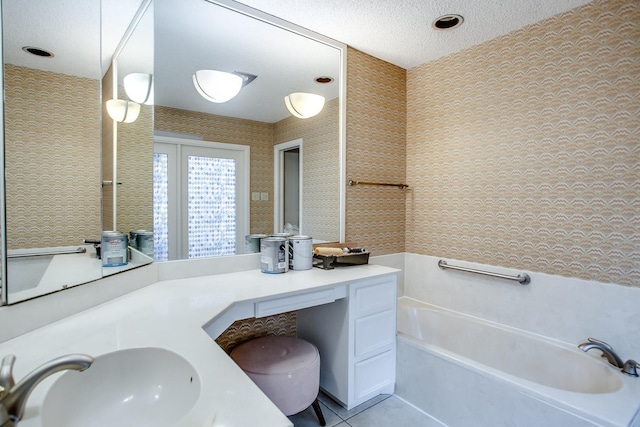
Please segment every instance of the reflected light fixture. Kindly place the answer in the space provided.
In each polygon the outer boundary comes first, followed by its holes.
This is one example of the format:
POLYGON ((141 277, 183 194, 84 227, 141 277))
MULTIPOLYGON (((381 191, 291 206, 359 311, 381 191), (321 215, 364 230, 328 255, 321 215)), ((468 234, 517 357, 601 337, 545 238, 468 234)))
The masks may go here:
POLYGON ((146 73, 132 73, 125 76, 123 80, 124 88, 128 98, 133 101, 140 104, 152 105, 154 96, 153 75, 146 73))
POLYGON ((296 117, 304 119, 312 117, 320 113, 324 107, 325 99, 323 96, 315 94, 299 92, 292 93, 284 98, 287 107, 290 113, 296 117))
POLYGON ((198 70, 193 76, 193 82, 196 89, 201 96, 210 102, 219 103, 223 103, 228 101, 237 95, 242 88, 244 79, 238 74, 231 73, 214 70, 198 70))
POLYGON ((140 111, 140 104, 132 101, 119 99, 112 99, 107 101, 106 105, 107 111, 110 117, 117 122, 132 123, 138 118, 140 111))

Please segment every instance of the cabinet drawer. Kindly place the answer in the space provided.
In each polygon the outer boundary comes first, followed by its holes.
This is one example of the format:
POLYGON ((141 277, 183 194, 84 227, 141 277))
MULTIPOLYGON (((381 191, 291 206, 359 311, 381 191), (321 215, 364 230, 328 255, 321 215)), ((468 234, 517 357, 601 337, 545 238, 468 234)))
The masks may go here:
POLYGON ((263 317, 286 312, 310 307, 324 304, 334 302, 336 299, 333 288, 316 291, 263 301, 255 302, 255 318, 263 317))
POLYGON ((355 364, 354 375, 354 397, 357 402, 371 394, 376 394, 384 387, 395 381, 395 365, 394 356, 392 351, 388 351, 355 364))
POLYGON ((360 318, 355 320, 355 354, 356 358, 360 357, 375 350, 379 350, 393 344, 395 340, 396 324, 395 314, 394 310, 390 309, 385 311, 360 318))
POLYGON ((355 301, 356 317, 360 317, 367 314, 384 310, 396 305, 396 285, 394 280, 386 279, 372 285, 359 287, 355 291, 355 301))

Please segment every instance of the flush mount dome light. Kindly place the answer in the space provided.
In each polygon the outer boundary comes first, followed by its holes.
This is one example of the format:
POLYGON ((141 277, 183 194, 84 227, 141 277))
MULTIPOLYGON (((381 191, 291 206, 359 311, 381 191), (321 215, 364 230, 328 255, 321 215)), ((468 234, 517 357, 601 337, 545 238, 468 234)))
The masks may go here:
POLYGON ((243 78, 236 74, 214 70, 198 70, 193 76, 193 82, 196 89, 201 96, 210 102, 219 103, 223 103, 228 101, 237 95, 242 87, 243 83, 243 78))
POLYGON ((140 104, 132 101, 119 99, 112 99, 107 101, 106 105, 107 111, 110 117, 117 122, 132 123, 138 118, 140 111, 140 104))
POLYGON ((309 93, 298 92, 296 93, 292 93, 284 98, 287 107, 290 113, 296 117, 304 119, 312 117, 318 114, 322 111, 325 102, 325 98, 323 96, 309 93))
POLYGON ((438 30, 446 30, 455 28, 459 26, 463 23, 464 19, 461 15, 453 14, 448 14, 438 17, 433 23, 433 27, 438 30))
POLYGON ((129 99, 137 103, 149 105, 153 105, 153 75, 146 73, 132 73, 125 76, 123 80, 125 91, 129 99))

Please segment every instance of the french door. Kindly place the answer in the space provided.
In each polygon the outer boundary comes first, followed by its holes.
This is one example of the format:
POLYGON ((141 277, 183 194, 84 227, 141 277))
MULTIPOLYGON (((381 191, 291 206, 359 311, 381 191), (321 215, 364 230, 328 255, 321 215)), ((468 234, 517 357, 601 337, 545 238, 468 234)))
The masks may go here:
POLYGON ((156 137, 154 145, 154 257, 156 261, 230 255, 243 253, 244 236, 248 227, 248 146, 214 143, 167 137, 156 137))

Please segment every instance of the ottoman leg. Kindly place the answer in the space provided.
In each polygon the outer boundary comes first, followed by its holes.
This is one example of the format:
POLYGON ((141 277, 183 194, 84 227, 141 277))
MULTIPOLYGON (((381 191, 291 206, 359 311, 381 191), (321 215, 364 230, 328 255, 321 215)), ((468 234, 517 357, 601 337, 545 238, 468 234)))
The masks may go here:
POLYGON ((312 406, 318 419, 321 426, 325 426, 326 424, 318 399, 316 398, 312 404, 312 406))

